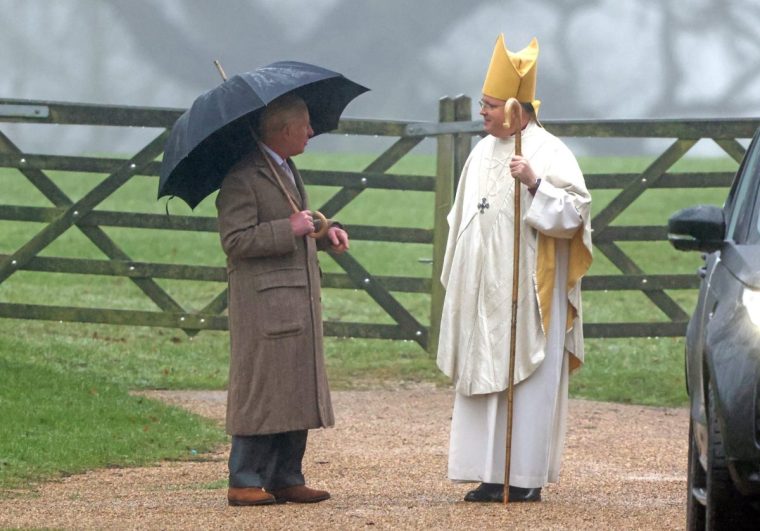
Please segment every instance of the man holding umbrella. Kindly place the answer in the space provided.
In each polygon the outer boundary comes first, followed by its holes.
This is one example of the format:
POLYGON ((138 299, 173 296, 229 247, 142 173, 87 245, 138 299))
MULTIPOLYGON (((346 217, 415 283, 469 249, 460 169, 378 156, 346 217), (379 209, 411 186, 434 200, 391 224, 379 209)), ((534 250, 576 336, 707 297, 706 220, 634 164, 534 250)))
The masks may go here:
POLYGON ((304 63, 285 60, 225 79, 224 83, 197 98, 190 109, 177 120, 165 148, 158 195, 179 195, 192 207, 218 187, 217 206, 221 245, 227 256, 230 359, 226 428, 232 439, 229 466, 229 505, 262 505, 287 502, 312 503, 329 499, 329 492, 306 487, 302 467, 308 429, 333 426, 334 419, 325 368, 320 293, 320 273, 316 254, 318 249, 341 253, 349 249, 349 237, 340 225, 322 218, 317 233, 303 182, 291 158, 303 152, 311 136, 337 128, 340 115, 352 98, 368 90, 333 71, 304 63))
POLYGON ((574 156, 561 141, 543 129, 537 119, 538 101, 534 100, 538 46, 536 39, 518 53, 508 52, 501 35, 496 43, 482 92, 481 111, 487 136, 478 142, 465 164, 449 219, 449 233, 441 281, 446 289, 437 359, 438 367, 453 380, 456 392, 451 427, 448 476, 451 480, 481 483, 464 497, 467 502, 502 502, 506 493, 510 501, 539 501, 544 484, 557 480, 565 430, 568 373, 583 361, 580 280, 591 264, 590 197, 574 156), (523 108, 518 119, 507 121, 505 106, 514 97, 517 109, 523 108), (506 390, 512 385, 513 401, 506 390), (517 323, 509 330, 513 315, 517 323))
POLYGON ((223 182, 216 201, 222 246, 228 257, 231 356, 227 411, 227 428, 232 437, 228 499, 230 505, 254 505, 278 502, 318 502, 329 498, 328 492, 305 487, 301 464, 306 446, 307 429, 332 426, 334 420, 323 359, 319 269, 316 256, 317 248, 331 247, 334 252, 344 252, 349 244, 347 233, 337 225, 330 226, 325 237, 315 240, 307 236, 314 231, 314 223, 306 205, 303 183, 290 158, 303 152, 312 133, 307 106, 300 97, 287 93, 266 106, 259 122, 261 144, 232 168, 223 182), (293 214, 280 183, 302 208, 293 214), (270 157, 275 163, 271 168, 264 157, 270 157))

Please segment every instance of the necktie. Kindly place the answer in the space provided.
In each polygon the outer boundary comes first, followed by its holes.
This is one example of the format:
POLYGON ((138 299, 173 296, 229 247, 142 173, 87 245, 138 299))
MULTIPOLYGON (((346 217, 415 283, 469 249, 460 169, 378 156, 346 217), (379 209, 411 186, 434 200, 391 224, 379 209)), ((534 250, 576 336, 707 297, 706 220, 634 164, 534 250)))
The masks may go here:
POLYGON ((295 186, 295 181, 294 176, 289 166, 286 161, 283 161, 281 165, 283 172, 288 178, 293 185, 295 186))

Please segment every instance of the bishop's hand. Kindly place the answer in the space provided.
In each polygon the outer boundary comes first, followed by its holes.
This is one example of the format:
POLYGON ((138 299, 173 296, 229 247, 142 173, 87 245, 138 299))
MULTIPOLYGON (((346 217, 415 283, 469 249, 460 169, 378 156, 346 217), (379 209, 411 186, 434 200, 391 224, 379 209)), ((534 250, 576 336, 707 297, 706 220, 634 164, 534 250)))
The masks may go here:
POLYGON ((530 189, 535 189, 538 184, 538 179, 529 163, 528 159, 521 156, 514 155, 509 164, 510 172, 513 177, 517 178, 526 186, 530 189))

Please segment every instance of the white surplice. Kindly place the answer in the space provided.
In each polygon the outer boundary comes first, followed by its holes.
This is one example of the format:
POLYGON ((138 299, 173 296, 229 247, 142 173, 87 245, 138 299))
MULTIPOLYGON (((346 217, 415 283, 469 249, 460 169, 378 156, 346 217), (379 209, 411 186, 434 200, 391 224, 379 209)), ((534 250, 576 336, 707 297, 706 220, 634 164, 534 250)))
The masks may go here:
MULTIPOLYGON (((529 378, 516 385, 514 392, 514 409, 509 485, 525 488, 541 487, 558 479, 566 429, 569 372, 568 357, 563 348, 564 334, 562 327, 550 326, 543 362, 529 378)), ((506 392, 467 396, 456 393, 451 427, 448 477, 453 480, 504 483, 507 409, 506 392)), ((553 298, 551 322, 564 323, 566 318, 565 290, 560 288, 566 280, 567 246, 566 241, 557 252, 557 274, 553 298)))

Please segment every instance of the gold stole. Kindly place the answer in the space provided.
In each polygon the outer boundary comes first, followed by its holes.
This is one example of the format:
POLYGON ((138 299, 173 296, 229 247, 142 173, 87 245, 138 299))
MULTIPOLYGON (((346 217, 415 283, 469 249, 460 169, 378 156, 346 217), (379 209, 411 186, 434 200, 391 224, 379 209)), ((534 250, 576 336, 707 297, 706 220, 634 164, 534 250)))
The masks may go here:
MULTIPOLYGON (((556 266, 556 239, 539 232, 538 239, 536 274, 536 282, 543 328, 546 334, 550 324, 552 295, 554 289, 556 266)), ((568 275, 566 288, 568 292, 577 284, 580 279, 588 270, 592 261, 592 255, 583 243, 584 228, 583 224, 575 233, 570 242, 568 260, 568 275)), ((570 329, 578 313, 577 309, 568 301, 568 306, 566 326, 566 331, 570 329)), ((580 366, 580 361, 571 355, 570 366, 571 371, 580 366)))

